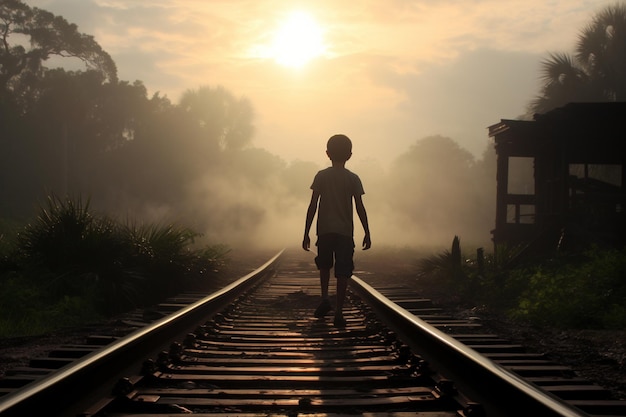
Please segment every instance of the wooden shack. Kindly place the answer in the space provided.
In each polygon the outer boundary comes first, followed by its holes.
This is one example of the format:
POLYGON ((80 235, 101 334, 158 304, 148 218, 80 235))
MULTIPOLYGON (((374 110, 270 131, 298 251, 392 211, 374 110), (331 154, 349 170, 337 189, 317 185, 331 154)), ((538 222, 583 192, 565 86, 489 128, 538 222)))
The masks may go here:
POLYGON ((489 136, 494 138, 497 158, 497 195, 495 228, 492 232, 494 244, 523 245, 531 252, 545 253, 560 248, 579 248, 589 243, 620 245, 625 244, 626 174, 624 167, 626 160, 626 103, 572 103, 543 114, 535 115, 534 120, 503 120, 489 127, 489 136))

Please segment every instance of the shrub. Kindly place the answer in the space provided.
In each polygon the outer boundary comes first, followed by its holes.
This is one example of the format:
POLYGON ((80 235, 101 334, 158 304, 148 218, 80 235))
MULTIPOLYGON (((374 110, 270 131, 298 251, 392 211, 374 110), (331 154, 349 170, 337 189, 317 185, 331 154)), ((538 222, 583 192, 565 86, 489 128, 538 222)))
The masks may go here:
POLYGON ((462 263, 463 274, 455 270, 457 262, 449 251, 420 260, 416 274, 438 283, 442 290, 455 294, 455 298, 503 312, 514 318, 526 320, 535 324, 571 328, 625 328, 626 321, 626 249, 616 249, 593 247, 583 253, 573 254, 562 254, 550 259, 543 259, 523 264, 516 263, 518 247, 499 247, 478 266, 478 262, 471 261, 462 263))
POLYGON ((575 262, 569 257, 567 263, 557 262, 547 267, 539 266, 529 276, 528 288, 520 295, 518 306, 510 311, 514 316, 525 318, 538 323, 577 328, 623 328, 626 323, 626 310, 622 307, 626 302, 626 250, 593 248, 585 252, 575 262))
POLYGON ((33 332, 46 327, 51 322, 74 324, 73 317, 93 318, 99 315, 109 316, 135 307, 148 305, 181 291, 186 286, 198 279, 207 279, 222 267, 227 249, 221 246, 192 247, 198 234, 185 227, 168 224, 137 225, 133 224, 120 224, 107 216, 97 216, 89 210, 89 201, 62 199, 51 196, 34 221, 23 228, 12 243, 0 241, 0 254, 6 258, 0 271, 0 316, 3 320, 1 327, 8 328, 7 320, 13 321, 17 330, 31 325, 33 332))
POLYGON ((17 248, 16 239, 18 227, 16 223, 4 219, 0 219, 0 273, 10 270, 15 268, 15 257, 17 248))

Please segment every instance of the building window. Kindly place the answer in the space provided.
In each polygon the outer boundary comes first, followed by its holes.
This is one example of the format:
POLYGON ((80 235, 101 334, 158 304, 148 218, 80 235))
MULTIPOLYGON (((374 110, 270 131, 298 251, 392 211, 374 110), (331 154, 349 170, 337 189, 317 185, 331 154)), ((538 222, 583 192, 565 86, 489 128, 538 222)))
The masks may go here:
POLYGON ((535 195, 534 167, 534 158, 530 157, 509 157, 509 166, 507 190, 507 194, 526 195, 535 195))
POLYGON ((622 185, 622 166, 618 164, 579 164, 569 164, 569 175, 578 179, 594 179, 614 186, 621 187, 622 185))
POLYGON ((507 204, 507 223, 512 224, 535 224, 535 205, 529 204, 507 204))
POLYGON ((591 164, 579 163, 577 164, 569 164, 569 207, 579 215, 583 214, 590 217, 602 218, 623 212, 622 164, 591 164))

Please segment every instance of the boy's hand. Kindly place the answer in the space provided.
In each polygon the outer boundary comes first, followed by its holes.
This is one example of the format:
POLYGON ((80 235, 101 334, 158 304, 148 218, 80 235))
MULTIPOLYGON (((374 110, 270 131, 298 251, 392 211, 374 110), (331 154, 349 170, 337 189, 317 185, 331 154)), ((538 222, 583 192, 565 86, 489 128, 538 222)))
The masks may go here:
POLYGON ((367 234, 366 234, 363 240, 363 250, 366 250, 370 248, 371 246, 371 241, 369 233, 367 234))
POLYGON ((302 247, 305 251, 309 251, 310 245, 310 237, 307 235, 305 235, 302 243, 302 247))

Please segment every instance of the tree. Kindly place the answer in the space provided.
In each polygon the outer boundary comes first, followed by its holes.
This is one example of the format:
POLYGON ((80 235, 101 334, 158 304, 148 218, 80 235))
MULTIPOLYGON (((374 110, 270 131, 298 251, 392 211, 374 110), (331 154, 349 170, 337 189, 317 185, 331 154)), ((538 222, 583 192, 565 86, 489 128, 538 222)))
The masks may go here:
MULTIPOLYGON (((28 100, 27 113, 19 114, 15 106, 0 106, 0 122, 6 120, 7 124, 0 124, 0 189, 11 197, 0 208, 0 215, 5 207, 6 212, 19 212, 32 205, 32 201, 41 198, 41 192, 53 192, 60 195, 84 193, 101 195, 104 188, 108 189, 111 178, 119 174, 122 168, 113 160, 151 125, 159 117, 158 110, 162 104, 158 97, 148 101, 146 88, 139 81, 131 85, 125 82, 103 84, 102 75, 96 71, 68 72, 59 68, 45 71, 42 77, 33 86, 37 93, 36 99, 28 100)), ((133 165, 142 163, 139 154, 133 165)))
POLYGON ((183 95, 178 106, 189 116, 193 127, 208 141, 214 141, 219 144, 221 149, 239 149, 248 144, 251 140, 253 132, 253 109, 251 103, 245 98, 236 99, 229 91, 222 87, 212 88, 204 86, 196 90, 187 90, 183 95))
POLYGON ((484 227, 476 222, 476 214, 484 210, 484 202, 475 201, 475 160, 472 154, 461 147, 450 138, 441 136, 429 136, 418 141, 406 152, 398 157, 389 172, 390 183, 382 192, 386 194, 385 200, 389 203, 393 218, 401 219, 402 229, 406 231, 414 229, 423 238, 436 235, 446 241, 456 234, 463 236, 475 235, 479 227, 484 227))
POLYGON ((74 57, 83 61, 88 67, 101 73, 104 79, 113 83, 117 82, 117 70, 114 61, 99 45, 92 36, 79 33, 75 24, 70 24, 62 17, 41 9, 29 7, 20 0, 1 0, 0 5, 0 34, 1 38, 0 53, 0 93, 10 90, 15 92, 26 90, 33 78, 39 78, 44 70, 44 62, 52 55, 64 57, 74 57), (21 41, 24 36, 28 38, 30 49, 26 49, 21 41))
MULTIPOLYGON (((46 71, 44 78, 38 84, 39 98, 25 118, 37 127, 35 136, 41 150, 49 148, 48 152, 38 152, 48 161, 53 160, 52 155, 60 154, 61 166, 65 170, 67 191, 76 191, 93 186, 94 176, 98 175, 98 161, 107 161, 109 152, 128 146, 152 119, 152 105, 147 97, 147 91, 141 82, 137 81, 131 85, 125 81, 104 84, 101 75, 97 71, 71 72, 58 69, 46 71)), ((50 178, 60 171, 59 166, 51 169, 50 178)))
POLYGON ((595 16, 590 24, 581 31, 578 41, 574 57, 564 53, 552 53, 548 59, 543 62, 543 85, 540 95, 530 104, 530 113, 543 113, 571 102, 589 102, 622 101, 626 100, 626 4, 615 4, 604 9, 595 16))

